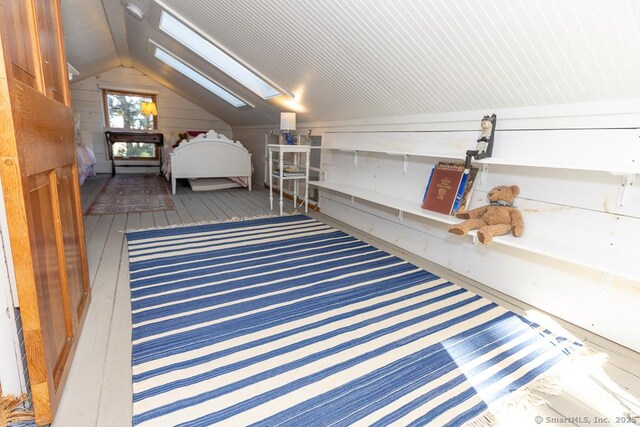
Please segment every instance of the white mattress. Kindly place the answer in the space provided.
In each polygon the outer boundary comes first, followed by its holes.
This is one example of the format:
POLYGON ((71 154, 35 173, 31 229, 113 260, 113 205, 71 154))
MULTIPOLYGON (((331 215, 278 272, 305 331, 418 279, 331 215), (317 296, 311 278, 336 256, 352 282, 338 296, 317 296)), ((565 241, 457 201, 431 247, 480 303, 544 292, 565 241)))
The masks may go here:
POLYGON ((198 179, 189 179, 190 185, 193 191, 208 191, 225 189, 232 188, 241 187, 241 185, 229 179, 225 178, 200 178, 198 179))

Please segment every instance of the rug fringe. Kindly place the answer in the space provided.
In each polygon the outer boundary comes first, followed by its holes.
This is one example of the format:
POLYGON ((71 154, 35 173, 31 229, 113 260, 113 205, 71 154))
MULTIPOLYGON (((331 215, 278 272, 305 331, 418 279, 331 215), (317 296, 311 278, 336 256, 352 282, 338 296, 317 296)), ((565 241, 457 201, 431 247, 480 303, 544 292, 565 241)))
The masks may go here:
POLYGON ((120 230, 121 233, 128 233, 154 230, 169 229, 189 227, 216 224, 245 221, 259 219, 276 217, 283 216, 283 217, 290 216, 299 215, 302 213, 286 213, 282 215, 266 214, 244 217, 236 216, 223 220, 217 220, 203 221, 191 223, 169 225, 165 226, 160 226, 136 229, 132 229, 120 230))
POLYGON ((607 358, 608 354, 596 352, 586 346, 571 355, 564 361, 554 366, 548 371, 524 387, 511 393, 485 412, 474 419, 464 424, 464 427, 495 427, 499 425, 498 421, 506 410, 516 410, 529 411, 533 408, 544 405, 549 403, 545 396, 557 396, 563 392, 569 381, 569 376, 577 370, 580 374, 587 375, 595 369, 600 369, 607 358))

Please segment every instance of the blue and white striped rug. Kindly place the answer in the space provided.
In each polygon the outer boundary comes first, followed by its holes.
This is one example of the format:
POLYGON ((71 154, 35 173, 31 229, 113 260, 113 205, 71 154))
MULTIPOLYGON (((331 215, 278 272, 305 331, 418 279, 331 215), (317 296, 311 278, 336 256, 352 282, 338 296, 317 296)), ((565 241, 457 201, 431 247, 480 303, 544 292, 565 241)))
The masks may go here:
POLYGON ((133 424, 137 426, 282 425, 299 426, 332 425, 461 425, 482 415, 520 388, 531 388, 552 366, 562 361, 580 345, 560 337, 491 302, 411 264, 308 217, 299 215, 128 233, 133 325, 133 424))

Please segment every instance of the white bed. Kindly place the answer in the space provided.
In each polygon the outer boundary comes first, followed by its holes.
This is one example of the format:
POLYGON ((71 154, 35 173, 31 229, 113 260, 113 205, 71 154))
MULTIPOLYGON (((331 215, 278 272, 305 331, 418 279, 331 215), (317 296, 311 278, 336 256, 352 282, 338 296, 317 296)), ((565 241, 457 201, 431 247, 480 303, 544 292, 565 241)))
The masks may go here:
POLYGON ((251 154, 237 141, 235 142, 211 129, 209 132, 200 135, 186 142, 181 143, 170 155, 171 168, 172 193, 176 194, 176 180, 180 178, 187 178, 193 183, 195 179, 210 178, 241 178, 235 180, 239 186, 246 186, 251 192, 251 177, 252 173, 251 154))

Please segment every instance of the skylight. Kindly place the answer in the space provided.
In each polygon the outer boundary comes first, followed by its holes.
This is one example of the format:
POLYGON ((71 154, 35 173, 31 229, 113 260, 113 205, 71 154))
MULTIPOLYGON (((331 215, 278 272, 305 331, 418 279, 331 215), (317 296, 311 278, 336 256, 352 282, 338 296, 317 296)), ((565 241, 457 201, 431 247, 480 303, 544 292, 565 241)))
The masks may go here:
POLYGON ((211 92, 235 107, 241 107, 246 105, 246 103, 204 76, 186 64, 179 60, 173 55, 164 50, 158 46, 156 46, 154 56, 159 60, 170 66, 182 74, 211 92))
POLYGON ((268 99, 277 96, 281 95, 281 93, 251 71, 227 54, 168 13, 163 10, 161 16, 159 28, 166 33, 192 50, 204 59, 264 99, 268 99))

